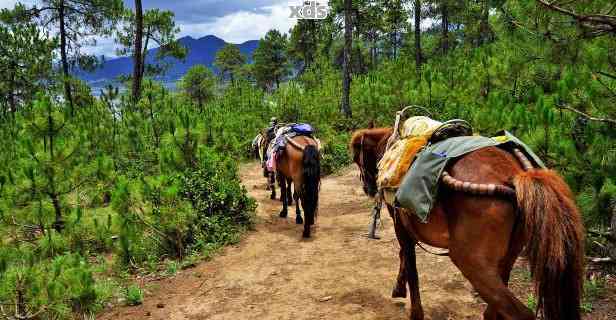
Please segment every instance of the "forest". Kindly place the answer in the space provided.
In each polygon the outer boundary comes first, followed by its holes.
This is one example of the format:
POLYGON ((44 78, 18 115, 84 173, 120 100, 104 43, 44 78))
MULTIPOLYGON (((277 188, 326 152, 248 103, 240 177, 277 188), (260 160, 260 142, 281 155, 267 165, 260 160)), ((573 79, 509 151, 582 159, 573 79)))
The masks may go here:
POLYGON ((171 275, 215 254, 223 246, 235 243, 253 226, 256 204, 239 180, 238 164, 249 159, 251 141, 274 116, 285 122, 312 123, 324 145, 322 165, 324 174, 334 174, 352 163, 348 147, 352 131, 372 124, 391 127, 396 112, 409 104, 423 106, 438 120, 465 119, 487 137, 505 128, 524 141, 571 186, 585 222, 587 258, 613 272, 616 259, 616 4, 611 0, 471 0, 329 0, 329 13, 324 20, 299 20, 291 30, 271 30, 261 39, 253 57, 246 57, 231 43, 216 54, 215 71, 200 65, 193 67, 172 91, 155 80, 174 59, 182 59, 187 53, 177 40, 180 30, 171 11, 143 8, 142 0, 128 6, 119 0, 40 0, 34 5, 18 5, 0 12, 0 287, 0 319, 58 319, 85 318, 95 315, 120 297, 124 304, 139 304, 143 299, 142 289, 130 283, 134 275, 171 275), (110 85, 97 93, 75 76, 77 70, 94 70, 102 61, 83 50, 101 37, 115 40, 118 55, 133 58, 134 70, 120 79, 121 87, 110 85), (161 47, 152 63, 144 58, 151 47, 161 47))

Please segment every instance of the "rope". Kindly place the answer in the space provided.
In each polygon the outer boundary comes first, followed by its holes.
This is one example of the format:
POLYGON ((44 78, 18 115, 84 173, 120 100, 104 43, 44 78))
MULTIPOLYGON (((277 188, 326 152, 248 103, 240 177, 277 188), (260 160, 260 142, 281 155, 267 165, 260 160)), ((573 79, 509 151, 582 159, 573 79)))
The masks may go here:
MULTIPOLYGON (((449 256, 449 252, 440 253, 436 253, 426 249, 417 238, 418 237, 414 236, 417 246, 427 253, 438 256, 449 256)), ((394 219, 395 219, 394 223, 401 223, 398 218, 399 212, 399 208, 395 207, 394 208, 394 219)))
POLYGON ((302 151, 306 150, 305 149, 305 146, 300 145, 292 139, 287 136, 285 136, 286 141, 294 147, 302 151))
POLYGON ((521 164, 524 171, 529 171, 534 169, 534 167, 530 161, 523 152, 522 152, 517 148, 513 148, 513 153, 518 160, 521 164))
POLYGON ((444 185, 454 190, 471 194, 478 195, 486 195, 490 196, 495 195, 503 195, 509 197, 515 197, 516 194, 514 189, 504 185, 494 184, 483 184, 473 183, 466 181, 462 181, 457 179, 453 177, 447 172, 443 171, 441 180, 444 185))
POLYGON ((417 241, 416 242, 417 246, 427 253, 438 256, 449 256, 449 252, 439 253, 432 252, 428 250, 423 246, 422 246, 421 242, 417 241))

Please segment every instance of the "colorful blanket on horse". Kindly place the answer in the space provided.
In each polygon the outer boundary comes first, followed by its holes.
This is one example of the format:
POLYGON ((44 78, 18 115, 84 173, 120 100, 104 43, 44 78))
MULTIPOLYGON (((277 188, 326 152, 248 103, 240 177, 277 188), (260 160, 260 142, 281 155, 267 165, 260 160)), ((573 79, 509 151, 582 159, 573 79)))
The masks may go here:
POLYGON ((264 140, 263 136, 260 132, 253 140, 251 144, 251 148, 253 153, 254 153, 255 158, 259 159, 262 163, 264 160, 264 155, 261 146, 264 140))
POLYGON ((422 116, 408 118, 404 123, 400 131, 400 139, 395 140, 397 137, 392 138, 384 155, 378 165, 379 173, 377 183, 379 189, 390 188, 398 188, 402 179, 408 170, 416 154, 427 144, 428 140, 434 131, 442 125, 442 123, 422 116))
POLYGON ((296 124, 294 123, 281 127, 277 130, 275 138, 271 142, 267 149, 266 156, 266 167, 268 171, 273 172, 276 170, 276 161, 280 154, 286 146, 287 140, 297 136, 307 136, 312 137, 314 130, 311 125, 303 123, 296 124))
POLYGON ((485 147, 495 146, 509 150, 516 148, 520 149, 533 163, 537 167, 546 168, 538 156, 526 145, 520 140, 507 131, 503 131, 499 136, 491 138, 479 136, 463 136, 450 138, 427 146, 416 155, 415 159, 395 192, 395 204, 411 210, 425 223, 436 199, 440 178, 449 161, 485 147))

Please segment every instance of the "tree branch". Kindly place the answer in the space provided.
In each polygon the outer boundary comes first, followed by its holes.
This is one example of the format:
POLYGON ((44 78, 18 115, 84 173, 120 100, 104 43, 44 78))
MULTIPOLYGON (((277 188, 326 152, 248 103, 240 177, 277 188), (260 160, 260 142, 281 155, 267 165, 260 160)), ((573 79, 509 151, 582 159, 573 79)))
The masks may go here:
POLYGON ((557 1, 548 2, 544 0, 535 0, 541 5, 553 11, 555 11, 571 17, 577 21, 581 26, 592 29, 595 35, 600 35, 607 32, 612 33, 616 33, 616 16, 605 14, 581 14, 571 10, 562 7, 556 4, 557 1))
POLYGON ((600 231, 591 229, 590 228, 587 232, 592 235, 597 236, 603 237, 607 239, 609 241, 616 242, 616 237, 614 237, 611 233, 607 232, 600 231))
POLYGON ((609 92, 612 97, 616 98, 616 91, 609 87, 609 85, 602 81, 601 78, 597 77, 596 76, 596 80, 609 92))
POLYGON ((605 76, 614 80, 616 80, 616 75, 614 75, 601 71, 596 72, 601 75, 605 76))
POLYGON ((594 121, 599 122, 608 123, 612 125, 616 125, 616 120, 607 118, 602 118, 594 117, 590 115, 576 109, 572 107, 565 105, 557 105, 558 108, 568 110, 573 112, 591 121, 594 121))

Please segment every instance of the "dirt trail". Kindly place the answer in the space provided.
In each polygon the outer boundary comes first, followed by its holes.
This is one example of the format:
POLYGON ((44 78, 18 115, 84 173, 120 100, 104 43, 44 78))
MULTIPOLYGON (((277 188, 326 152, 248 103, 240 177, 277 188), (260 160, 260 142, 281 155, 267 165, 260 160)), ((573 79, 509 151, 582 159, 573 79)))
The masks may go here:
MULTIPOLYGON (((290 210, 288 219, 279 219, 280 202, 270 200, 258 164, 252 163, 241 167, 242 180, 252 196, 258 200, 258 220, 255 231, 248 234, 239 245, 227 248, 217 257, 194 268, 183 271, 174 278, 158 282, 141 306, 116 308, 102 315, 103 319, 408 319, 408 299, 392 299, 390 295, 398 270, 398 247, 390 218, 385 216, 383 228, 379 230, 381 240, 371 240, 364 237, 368 227, 371 204, 361 190, 357 170, 351 167, 339 175, 325 178, 322 183, 320 209, 313 238, 308 240, 301 239, 302 227, 295 224, 294 210, 290 210)), ((417 255, 423 304, 427 319, 480 319, 485 306, 472 292, 472 288, 447 257, 437 257, 418 250, 417 255)))

